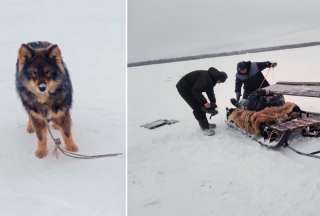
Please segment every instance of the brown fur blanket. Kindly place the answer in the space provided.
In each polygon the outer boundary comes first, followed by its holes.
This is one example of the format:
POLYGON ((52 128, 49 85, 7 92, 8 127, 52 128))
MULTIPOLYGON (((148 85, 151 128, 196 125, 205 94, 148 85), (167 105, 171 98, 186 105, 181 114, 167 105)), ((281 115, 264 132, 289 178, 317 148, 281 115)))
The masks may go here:
POLYGON ((284 105, 277 107, 268 107, 262 110, 257 112, 245 110, 243 109, 236 109, 229 115, 228 120, 229 122, 233 122, 236 126, 243 129, 249 133, 252 134, 259 135, 261 131, 260 130, 260 125, 263 123, 271 124, 283 121, 289 118, 290 112, 291 114, 293 110, 296 105, 295 104, 290 102, 286 102, 284 105))

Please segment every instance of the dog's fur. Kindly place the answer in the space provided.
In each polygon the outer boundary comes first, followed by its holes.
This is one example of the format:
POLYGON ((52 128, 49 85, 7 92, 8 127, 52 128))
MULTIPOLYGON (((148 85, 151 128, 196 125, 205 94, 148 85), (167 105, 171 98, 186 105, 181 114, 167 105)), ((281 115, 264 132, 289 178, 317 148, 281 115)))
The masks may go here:
POLYGON ((27 131, 31 133, 35 132, 38 139, 37 147, 35 155, 40 158, 47 156, 47 132, 48 128, 47 121, 51 121, 55 129, 59 129, 62 134, 66 149, 70 151, 77 151, 78 147, 73 140, 71 132, 71 121, 70 110, 72 103, 72 85, 70 80, 68 71, 62 59, 61 52, 57 45, 46 42, 33 42, 26 44, 22 44, 18 52, 18 56, 16 68, 16 88, 23 105, 27 112, 29 117, 27 125, 27 131), (40 86, 45 86, 45 90, 40 91, 40 86))
POLYGON ((257 112, 240 109, 233 109, 227 110, 227 115, 228 121, 232 122, 238 127, 243 129, 251 134, 259 135, 261 133, 260 129, 261 124, 271 124, 283 121, 289 118, 292 112, 296 106, 295 104, 287 101, 284 105, 275 107, 269 107, 257 112))

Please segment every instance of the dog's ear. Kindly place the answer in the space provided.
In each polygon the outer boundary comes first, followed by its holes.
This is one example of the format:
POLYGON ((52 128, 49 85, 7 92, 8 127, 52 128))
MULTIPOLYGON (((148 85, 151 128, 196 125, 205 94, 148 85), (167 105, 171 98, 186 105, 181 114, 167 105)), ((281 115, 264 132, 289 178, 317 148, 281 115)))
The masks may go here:
POLYGON ((31 47, 26 44, 22 44, 20 48, 19 47, 18 56, 18 70, 21 71, 26 62, 32 58, 35 54, 35 52, 31 47))
POLYGON ((57 65, 60 69, 63 73, 64 72, 64 68, 61 52, 60 47, 59 49, 58 45, 54 44, 50 46, 47 49, 47 53, 49 58, 55 61, 57 65))
POLYGON ((227 118, 228 119, 231 114, 232 114, 235 109, 233 108, 226 108, 226 112, 227 118))
POLYGON ((229 114, 230 116, 230 111, 228 110, 230 110, 227 106, 226 109, 226 116, 228 120, 229 114))

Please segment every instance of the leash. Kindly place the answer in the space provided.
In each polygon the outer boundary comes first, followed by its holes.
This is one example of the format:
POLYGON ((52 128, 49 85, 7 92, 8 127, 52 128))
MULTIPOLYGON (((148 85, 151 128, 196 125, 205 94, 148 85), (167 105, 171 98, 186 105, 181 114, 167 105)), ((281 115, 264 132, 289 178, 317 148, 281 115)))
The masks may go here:
POLYGON ((320 151, 316 151, 308 153, 303 152, 298 150, 287 144, 285 147, 289 149, 297 154, 302 156, 311 157, 316 159, 320 159, 320 155, 316 155, 320 153, 320 151))
POLYGON ((46 120, 47 125, 49 134, 55 145, 56 158, 57 157, 58 157, 57 151, 59 150, 60 152, 66 156, 79 159, 94 159, 108 157, 113 157, 118 156, 123 154, 121 153, 117 153, 101 154, 91 155, 81 154, 69 151, 66 150, 61 147, 61 142, 60 138, 55 138, 51 130, 48 120, 46 120))

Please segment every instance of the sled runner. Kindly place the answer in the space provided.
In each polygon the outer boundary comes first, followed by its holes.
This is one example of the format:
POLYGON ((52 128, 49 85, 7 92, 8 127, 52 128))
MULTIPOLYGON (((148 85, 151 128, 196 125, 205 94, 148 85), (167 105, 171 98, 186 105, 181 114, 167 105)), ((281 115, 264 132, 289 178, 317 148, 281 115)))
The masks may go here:
POLYGON ((140 126, 148 129, 154 129, 165 125, 169 125, 174 124, 178 122, 177 120, 170 120, 164 119, 160 119, 149 123, 147 123, 140 126))
POLYGON ((310 117, 306 117, 312 115, 309 113, 304 113, 302 117, 299 117, 279 123, 267 125, 264 125, 262 133, 258 135, 251 134, 244 130, 237 127, 234 123, 227 121, 228 126, 232 128, 241 130, 245 134, 262 145, 271 148, 275 149, 281 147, 286 147, 288 144, 288 140, 291 134, 296 133, 301 133, 302 136, 309 137, 320 137, 320 114, 317 118, 316 116, 310 117))
MULTIPOLYGON (((281 147, 286 147, 295 152, 301 155, 312 157, 320 159, 320 151, 317 151, 309 153, 302 152, 294 148, 289 145, 289 139, 292 134, 300 134, 307 137, 320 137, 320 114, 310 112, 302 111, 293 103, 288 102, 284 105, 279 107, 270 107, 257 112, 241 109, 227 108, 227 123, 231 128, 235 128, 240 130, 254 140, 262 145, 272 149, 278 149, 281 147)), ((311 97, 320 97, 320 83, 314 82, 279 82, 265 88, 264 89, 272 93, 277 94, 311 97)))

